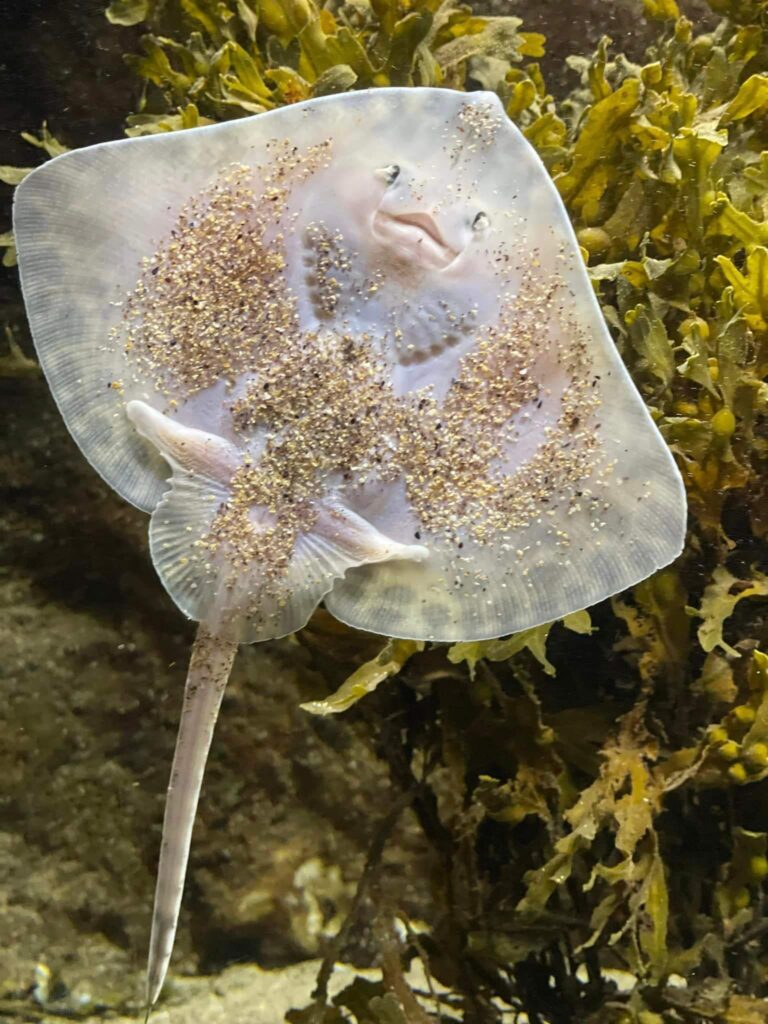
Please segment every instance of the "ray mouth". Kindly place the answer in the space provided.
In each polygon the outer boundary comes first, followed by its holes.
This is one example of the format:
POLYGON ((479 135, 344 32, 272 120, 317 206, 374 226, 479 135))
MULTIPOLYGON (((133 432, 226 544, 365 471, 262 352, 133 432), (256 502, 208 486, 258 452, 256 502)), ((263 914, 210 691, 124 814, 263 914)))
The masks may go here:
POLYGON ((378 210, 373 217, 373 233, 377 240, 390 248, 394 248, 400 255, 430 270, 445 270, 460 254, 447 244, 441 234, 438 226, 430 215, 423 213, 415 213, 394 215, 378 210))

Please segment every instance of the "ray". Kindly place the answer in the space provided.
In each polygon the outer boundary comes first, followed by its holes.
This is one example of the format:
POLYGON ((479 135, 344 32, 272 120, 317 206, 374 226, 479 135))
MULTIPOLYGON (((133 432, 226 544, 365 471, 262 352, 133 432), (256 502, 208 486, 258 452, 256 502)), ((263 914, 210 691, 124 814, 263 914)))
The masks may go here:
POLYGON ((321 602, 341 621, 386 636, 437 642, 493 638, 552 621, 620 592, 672 561, 683 547, 686 506, 681 476, 625 368, 606 327, 563 204, 537 155, 493 94, 393 88, 319 98, 234 122, 106 144, 63 155, 27 176, 15 193, 14 222, 23 290, 38 356, 64 420, 86 458, 116 491, 150 514, 149 550, 160 580, 183 614, 201 625, 192 655, 165 818, 149 956, 147 1013, 157 1000, 172 952, 195 813, 213 726, 237 645, 271 640, 301 629, 321 602))

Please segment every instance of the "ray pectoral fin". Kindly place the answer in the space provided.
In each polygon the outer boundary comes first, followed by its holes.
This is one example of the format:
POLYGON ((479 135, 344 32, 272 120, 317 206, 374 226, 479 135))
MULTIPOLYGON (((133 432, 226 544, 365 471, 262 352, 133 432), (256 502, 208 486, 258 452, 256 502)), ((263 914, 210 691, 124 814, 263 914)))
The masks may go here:
POLYGON ((137 431, 151 442, 170 464, 220 483, 229 483, 240 463, 239 452, 235 446, 219 436, 194 428, 190 428, 163 414, 142 401, 134 400, 127 403, 126 412, 137 431))
POLYGON ((165 978, 175 937, 196 811, 206 762, 219 709, 237 648, 236 643, 213 636, 201 625, 195 640, 187 678, 182 712, 167 795, 152 924, 147 973, 147 1014, 157 1000, 165 978))

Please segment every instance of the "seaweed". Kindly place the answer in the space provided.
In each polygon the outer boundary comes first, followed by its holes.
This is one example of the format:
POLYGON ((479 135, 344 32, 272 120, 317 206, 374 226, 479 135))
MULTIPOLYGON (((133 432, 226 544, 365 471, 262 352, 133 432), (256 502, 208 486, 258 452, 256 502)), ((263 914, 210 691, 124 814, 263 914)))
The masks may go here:
POLYGON ((152 30, 142 40, 143 53, 127 59, 147 85, 139 111, 128 118, 128 134, 141 134, 202 124, 223 118, 244 116, 308 98, 356 88, 395 86, 439 86, 463 89, 470 69, 478 62, 494 60, 504 66, 542 53, 543 36, 519 31, 520 17, 476 17, 467 5, 437 0, 421 0, 400 4, 382 0, 327 3, 320 7, 311 0, 240 0, 230 5, 208 0, 167 3, 162 0, 118 0, 108 8, 107 17, 120 24, 146 23, 152 30))
MULTIPOLYGON (((546 42, 515 17, 489 18, 450 0, 115 0, 106 14, 115 24, 141 27, 141 52, 127 58, 142 83, 140 103, 127 120, 128 135, 167 131, 250 114, 332 91, 396 84, 493 89, 543 159, 571 214, 589 272, 617 346, 684 475, 691 510, 687 548, 674 566, 594 609, 507 639, 444 646, 382 640, 379 647, 319 613, 296 640, 327 688, 302 707, 366 728, 369 746, 389 773, 392 806, 374 810, 371 847, 344 925, 328 946, 314 1002, 288 1016, 294 1024, 397 1024, 438 1020, 491 1024, 525 1013, 536 1024, 661 1024, 696 1021, 748 1024, 765 1020, 768 1009, 768 925, 763 918, 768 862, 768 574, 768 428, 768 1, 708 0, 716 19, 702 26, 682 15, 675 0, 643 0, 642 15, 656 26, 656 39, 640 65, 602 41, 593 56, 568 61, 577 82, 568 96, 553 98, 539 65, 546 42), (413 821, 433 855, 430 916, 416 922, 386 886, 387 849, 403 815, 413 821), (380 978, 359 977, 332 999, 326 992, 336 958, 375 963, 380 978)), ((3 181, 21 173, 2 168, 3 181)))

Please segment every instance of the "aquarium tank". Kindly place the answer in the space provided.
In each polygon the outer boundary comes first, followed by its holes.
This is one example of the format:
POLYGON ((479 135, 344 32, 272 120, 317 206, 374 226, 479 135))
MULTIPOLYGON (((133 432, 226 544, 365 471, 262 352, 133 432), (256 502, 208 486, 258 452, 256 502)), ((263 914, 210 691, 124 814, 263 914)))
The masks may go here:
POLYGON ((768 482, 768 2, 764 0, 474 0, 117 0, 17 7, 3 43, 0 346, 3 573, 0 577, 0 1020, 266 1024, 756 1024, 768 1019, 768 482), (348 327, 363 302, 372 322, 409 311, 408 280, 387 300, 388 279, 354 276, 364 239, 345 251, 342 231, 320 237, 316 226, 375 187, 378 242, 442 274, 500 228, 490 204, 509 211, 496 265, 468 262, 396 339, 392 383, 348 327), (297 537, 319 534, 326 546, 288 591, 268 588, 271 618, 237 595, 261 548, 241 546, 224 582, 211 583, 211 522, 229 553, 241 540, 249 502, 271 507, 272 568, 287 565, 297 537), (486 529, 513 530, 523 508, 543 529, 534 555, 500 544, 475 591, 429 571, 432 530, 445 529, 462 565, 486 529), (267 343, 166 355, 166 339, 236 323, 241 266, 264 273, 267 343), (496 432, 518 416, 547 451, 498 505, 485 482, 496 432), (318 466, 327 473, 407 479, 406 501, 343 507, 316 494, 318 466), (189 396, 226 378, 238 430, 212 430, 208 404, 194 423, 173 418, 189 396), (414 152, 435 160, 433 216, 400 208, 387 190, 406 186, 414 152), (281 274, 322 324, 299 355, 286 347, 296 310, 274 299, 281 274), (177 513, 208 558, 193 579, 163 556, 177 513), (510 253, 520 261, 520 292, 499 322, 482 337, 474 323, 498 298, 510 253), (209 161, 225 177, 168 216, 165 198, 209 161), (240 165, 245 140, 265 147, 271 169, 260 197, 240 165), (123 309, 115 334, 89 340, 91 303, 123 309), (455 120, 441 160, 425 142, 436 110, 455 120), (197 474, 206 479, 206 527, 185 518, 197 474), (234 435, 273 427, 254 465, 234 435), (584 504, 595 542, 566 551, 584 504), (131 372, 100 378, 112 337, 131 372), (284 440, 312 428, 310 468, 284 440), (598 447, 624 446, 585 486, 598 447), (546 577, 547 600, 518 615, 525 595, 546 577), (359 166, 375 157, 378 178, 357 196, 359 166), (259 384, 239 392, 229 378, 246 365, 259 384), (197 793, 218 703, 222 703, 195 818, 197 793), (182 727, 163 832, 163 811, 180 718, 182 727), (125 264, 138 269, 119 295, 111 290, 125 264), (139 388, 166 388, 162 414, 139 388), (260 211, 256 228, 238 219, 243 202, 260 211), (332 156, 313 138, 329 118, 332 156), (418 529, 388 536, 415 508, 418 529), (127 145, 79 154, 82 147, 129 138, 127 145), (557 516, 563 479, 577 496, 557 516), (467 231, 445 218, 462 200, 467 231), (593 368, 601 360, 617 370, 609 386, 593 368), (285 552, 279 545, 286 507, 292 524, 285 552), (149 251, 130 255, 140 226, 149 251), (213 679, 215 701, 194 704, 213 679), (559 388, 562 411, 545 419, 559 388))

